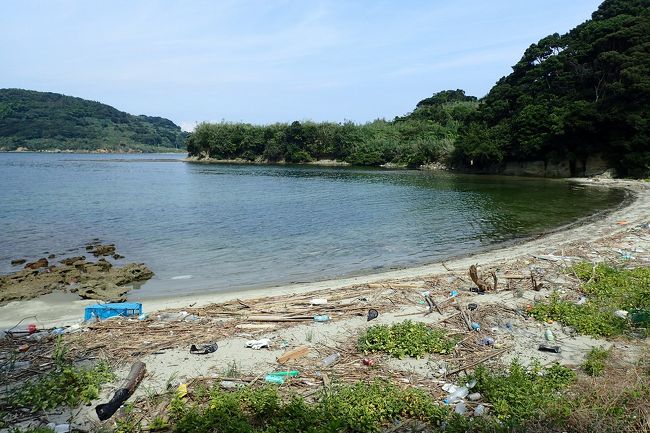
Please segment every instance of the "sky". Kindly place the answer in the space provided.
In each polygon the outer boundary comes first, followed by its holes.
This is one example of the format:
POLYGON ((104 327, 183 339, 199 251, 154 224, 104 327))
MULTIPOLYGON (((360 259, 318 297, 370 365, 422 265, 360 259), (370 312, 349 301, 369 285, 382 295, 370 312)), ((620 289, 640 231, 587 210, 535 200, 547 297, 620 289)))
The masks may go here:
POLYGON ((500 77, 508 74, 527 46, 554 32, 563 33, 588 19, 601 1, 588 0, 531 0, 330 1, 238 0, 186 1, 138 0, 119 1, 79 0, 0 0, 0 87, 50 91, 103 102, 126 112, 166 117, 190 131, 200 121, 236 121, 266 123, 300 120, 365 122, 409 113, 418 101, 440 90, 463 88, 470 95, 484 96, 500 77))

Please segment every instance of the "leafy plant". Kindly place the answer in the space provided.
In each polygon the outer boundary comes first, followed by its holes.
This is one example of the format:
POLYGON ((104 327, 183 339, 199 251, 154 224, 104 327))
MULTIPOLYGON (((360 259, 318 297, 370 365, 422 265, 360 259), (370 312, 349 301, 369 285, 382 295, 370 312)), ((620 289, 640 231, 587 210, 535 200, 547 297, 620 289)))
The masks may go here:
POLYGON ((106 362, 101 362, 94 366, 89 368, 75 366, 65 358, 66 349, 59 338, 57 341, 53 357, 56 367, 50 372, 34 380, 24 383, 9 399, 10 405, 17 408, 26 408, 34 412, 55 408, 63 405, 73 407, 90 402, 98 397, 101 385, 115 378, 106 362))
POLYGON ((558 294, 554 293, 548 302, 535 304, 530 314, 539 320, 546 320, 551 319, 573 327, 580 333, 596 336, 603 336, 608 337, 622 334, 633 328, 646 333, 650 323, 650 268, 646 267, 631 269, 618 269, 601 263, 595 267, 588 263, 581 263, 574 266, 571 270, 584 282, 581 288, 588 297, 586 304, 580 305, 560 299, 558 294), (618 317, 613 313, 618 310, 624 310, 629 312, 629 320, 618 317))
POLYGON ((587 374, 591 376, 600 376, 605 369, 605 363, 610 353, 609 351, 601 347, 593 347, 587 355, 584 363, 582 367, 587 374))
POLYGON ((551 408, 565 410, 558 402, 562 399, 559 392, 575 380, 575 373, 571 370, 558 364, 554 364, 544 369, 537 362, 528 369, 515 360, 505 372, 491 372, 483 366, 479 366, 475 371, 476 389, 492 404, 494 413, 499 420, 511 424, 519 424, 524 420, 531 420, 548 412, 551 408))
POLYGON ((364 353, 373 352, 384 352, 396 358, 402 358, 409 356, 418 358, 428 353, 439 353, 443 354, 450 353, 456 345, 456 340, 449 338, 443 330, 435 329, 423 323, 408 320, 392 325, 376 325, 368 328, 366 332, 358 338, 358 349, 364 353))

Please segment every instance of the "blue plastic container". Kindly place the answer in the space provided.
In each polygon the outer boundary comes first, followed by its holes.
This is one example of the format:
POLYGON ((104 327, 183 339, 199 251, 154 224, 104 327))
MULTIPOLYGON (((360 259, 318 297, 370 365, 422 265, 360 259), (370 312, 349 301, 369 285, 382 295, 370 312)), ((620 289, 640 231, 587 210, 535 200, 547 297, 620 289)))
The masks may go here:
POLYGON ((89 320, 95 317, 99 318, 101 320, 116 316, 122 316, 126 317, 131 316, 138 316, 142 314, 142 303, 108 303, 106 304, 97 304, 85 307, 84 320, 89 320))

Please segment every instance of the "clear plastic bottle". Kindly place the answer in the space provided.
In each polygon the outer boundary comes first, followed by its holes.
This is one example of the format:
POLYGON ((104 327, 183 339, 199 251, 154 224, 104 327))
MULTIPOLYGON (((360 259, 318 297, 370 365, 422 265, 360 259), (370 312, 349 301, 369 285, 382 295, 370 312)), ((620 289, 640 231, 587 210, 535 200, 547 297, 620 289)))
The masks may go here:
POLYGON ((335 353, 330 355, 323 359, 321 363, 323 367, 327 367, 337 362, 340 358, 340 353, 335 353))

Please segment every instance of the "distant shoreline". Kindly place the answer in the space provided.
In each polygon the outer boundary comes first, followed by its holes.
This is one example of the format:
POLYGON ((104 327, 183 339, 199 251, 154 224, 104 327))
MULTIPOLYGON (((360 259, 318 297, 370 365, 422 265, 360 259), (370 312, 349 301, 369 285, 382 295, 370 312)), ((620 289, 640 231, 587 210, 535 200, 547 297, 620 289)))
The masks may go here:
POLYGON ((30 153, 47 153, 58 154, 62 153, 69 154, 183 154, 188 152, 185 150, 176 152, 171 149, 164 151, 147 151, 135 150, 119 151, 106 149, 90 150, 73 150, 57 149, 51 150, 47 149, 41 150, 34 150, 31 149, 27 150, 0 150, 0 153, 25 154, 30 153))

